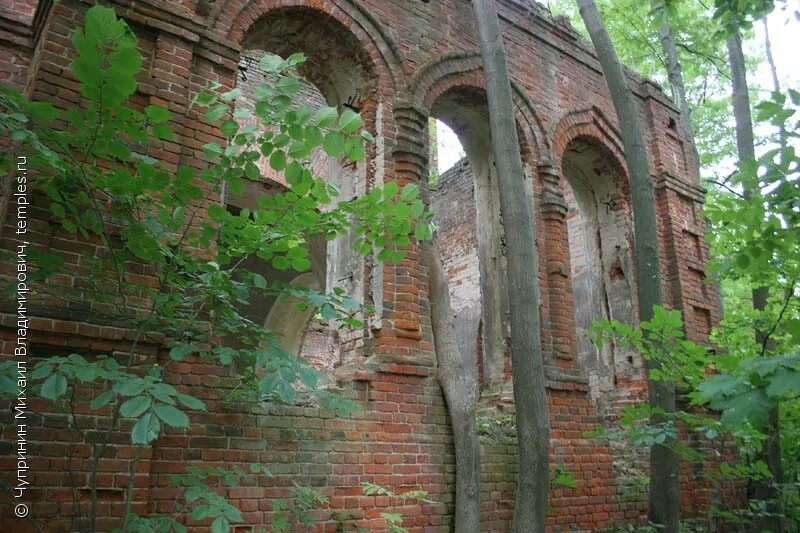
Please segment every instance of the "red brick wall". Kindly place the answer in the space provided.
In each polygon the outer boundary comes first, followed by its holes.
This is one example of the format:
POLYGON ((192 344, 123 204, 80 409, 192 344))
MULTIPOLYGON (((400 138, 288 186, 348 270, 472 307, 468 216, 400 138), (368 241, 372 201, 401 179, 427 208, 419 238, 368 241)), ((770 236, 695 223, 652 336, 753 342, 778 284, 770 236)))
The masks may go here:
POLYGON ((438 183, 431 194, 430 208, 435 214, 434 223, 436 227, 436 245, 448 278, 451 294, 451 304, 456 311, 480 301, 480 275, 478 261, 478 245, 476 227, 476 213, 473 178, 468 161, 464 158, 440 176, 438 183))
MULTIPOLYGON (((164 435, 137 463, 135 511, 169 511, 176 497, 164 474, 180 471, 186 463, 227 465, 257 461, 270 465, 274 478, 250 478, 229 494, 241 507, 250 526, 270 522, 269 499, 284 497, 292 481, 323 487, 332 504, 319 518, 328 520, 332 510, 352 513, 365 525, 381 529, 380 512, 395 502, 361 495, 358 485, 365 481, 380 483, 395 491, 424 487, 439 504, 399 507, 411 531, 447 531, 452 520, 453 461, 451 437, 441 392, 435 381, 425 259, 414 244, 401 265, 364 266, 364 297, 379 310, 379 318, 351 336, 341 351, 355 355, 342 362, 332 378, 365 409, 345 421, 314 407, 235 404, 229 398, 235 380, 220 369, 193 361, 171 366, 170 380, 209 402, 209 414, 195 416, 190 430, 164 435)), ((427 122, 436 97, 457 86, 482 87, 472 13, 464 0, 418 1, 236 0, 209 2, 147 0, 135 3, 113 2, 139 37, 145 65, 136 104, 165 104, 173 112, 176 140, 154 147, 151 154, 173 164, 205 165, 200 146, 220 138, 214 127, 188 107, 193 95, 213 81, 234 88, 241 54, 255 20, 298 13, 338 33, 329 50, 319 51, 306 42, 315 65, 338 62, 358 71, 363 83, 356 102, 376 139, 356 186, 359 191, 394 179, 401 185, 427 177, 427 122)), ((544 349, 549 369, 553 461, 575 475, 578 488, 552 492, 552 530, 587 530, 643 516, 642 494, 630 495, 630 473, 618 459, 630 453, 616 443, 585 439, 581 434, 608 420, 589 397, 587 385, 575 363, 575 330, 569 286, 568 245, 559 165, 568 143, 579 136, 594 139, 622 162, 614 111, 596 58, 576 34, 518 0, 499 1, 520 127, 538 222, 544 349)), ((631 75, 645 127, 657 198, 665 292, 670 306, 686 311, 689 336, 701 340, 718 320, 716 289, 704 282, 707 253, 699 210, 702 200, 688 142, 668 126, 678 115, 661 91, 631 75)), ((68 72, 70 36, 88 5, 74 0, 64 0, 35 16, 34 3, 4 0, 0 9, 0 69, 7 82, 66 108, 80 103, 78 85, 68 72), (7 31, 8 19, 18 21, 20 30, 7 31)), ((88 451, 66 427, 65 415, 33 416, 29 436, 35 487, 33 516, 46 521, 48 532, 68 529, 74 512, 73 495, 86 499, 88 451)), ((42 297, 31 306, 33 340, 44 357, 54 349, 103 351, 124 350, 130 338, 123 324, 104 324, 98 317, 99 306, 70 304, 63 299, 42 297)), ((486 440, 483 461, 484 530, 506 531, 513 502, 515 446, 486 440)), ((61 253, 71 272, 52 281, 56 286, 77 287, 86 271, 81 254, 95 254, 97 243, 78 241, 48 222, 45 210, 33 210, 29 242, 61 253)), ((125 433, 118 434, 100 473, 102 525, 119 523, 121 492, 134 459, 125 433)), ((645 383, 635 380, 620 388, 628 392, 602 400, 619 406, 642 397, 645 383)), ((12 354, 13 314, 2 315, 2 354, 12 354)), ((444 225, 449 243, 464 242, 463 253, 472 254, 458 224, 444 225)), ((81 422, 98 429, 107 421, 102 414, 80 413, 81 422)), ((695 471, 684 475, 684 495, 693 498, 695 471)), ((143 346, 141 357, 165 357, 157 346, 143 346)), ((13 251, 18 242, 6 231, 0 246, 13 251)), ((3 439, 12 438, 9 413, 3 413, 3 439)), ((54 409, 34 402, 32 410, 41 414, 54 409)), ((136 275, 149 276, 148 266, 140 265, 136 275)), ((15 468, 5 457, 2 470, 15 468)), ((456 251, 451 272, 458 271, 456 251)))

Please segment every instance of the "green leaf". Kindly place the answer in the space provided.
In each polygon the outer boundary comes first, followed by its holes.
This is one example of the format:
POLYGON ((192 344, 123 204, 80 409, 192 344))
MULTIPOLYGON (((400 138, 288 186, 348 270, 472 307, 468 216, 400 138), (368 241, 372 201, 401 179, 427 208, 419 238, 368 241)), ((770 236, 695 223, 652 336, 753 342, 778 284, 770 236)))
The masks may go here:
POLYGON ((323 143, 323 137, 322 132, 320 128, 315 126, 309 126, 305 128, 305 139, 307 148, 311 149, 320 145, 323 143))
POLYGON ((365 159, 365 153, 363 143, 360 138, 352 137, 345 140, 345 149, 347 158, 352 161, 361 161, 365 159))
POLYGON ((292 96, 296 94, 300 89, 300 83, 298 79, 293 77, 287 76, 279 79, 275 86, 281 93, 288 96, 292 96))
POLYGON ((744 422, 748 422, 757 429, 765 427, 769 420, 769 412, 773 408, 774 404, 767 396, 763 390, 757 389, 736 396, 730 400, 720 419, 723 424, 729 427, 740 427, 744 422))
POLYGON ((235 121, 231 119, 227 119, 229 120, 224 121, 220 127, 220 131, 226 138, 230 138, 235 135, 239 128, 239 124, 235 121))
POLYGON ((114 396, 114 392, 111 390, 107 390, 94 398, 90 404, 90 409, 96 410, 108 404, 112 400, 114 396))
POLYGON ((260 69, 261 69, 268 73, 274 73, 278 72, 281 68, 283 64, 283 60, 278 56, 271 54, 266 54, 260 59, 259 64, 260 69))
POLYGON ((176 394, 176 390, 171 385, 164 383, 158 383, 150 389, 150 393, 153 399, 172 405, 176 403, 172 395, 176 394))
POLYGON ((381 516, 385 521, 391 524, 402 524, 402 515, 395 513, 382 512, 381 516))
POLYGON ((228 533, 230 529, 230 524, 227 518, 223 516, 219 516, 211 523, 211 533, 228 533))
POLYGON ((328 127, 336 122, 338 115, 336 108, 332 107, 321 107, 316 113, 314 119, 315 124, 321 128, 328 127))
POLYGON ((208 143, 203 145, 202 149, 206 157, 212 158, 216 156, 222 155, 224 152, 222 148, 216 143, 208 143))
POLYGON ((33 380, 38 380, 43 379, 51 375, 54 371, 54 367, 52 364, 44 363, 39 363, 32 372, 30 378, 33 380))
POLYGON ((113 390, 117 393, 123 396, 135 396, 140 394, 145 390, 145 385, 142 379, 129 377, 126 381, 118 382, 114 383, 113 390))
POLYGON ((156 124, 164 123, 169 121, 171 117, 169 110, 163 107, 154 105, 150 105, 145 108, 145 113, 149 121, 156 124))
POLYGON ((258 273, 253 273, 252 277, 254 286, 260 289, 264 289, 267 287, 267 283, 265 277, 258 273))
POLYGON ((202 401, 192 396, 183 393, 179 393, 175 396, 181 404, 190 409, 195 410, 202 411, 206 410, 206 406, 202 401))
POLYGON ((132 443, 146 445, 155 440, 158 436, 161 429, 161 425, 158 419, 152 411, 144 414, 136 423, 132 429, 131 435, 132 443))
POLYGON ((306 258, 291 259, 291 268, 297 272, 305 272, 309 270, 311 266, 310 260, 306 258))
POLYGON ((741 378, 726 374, 720 374, 711 378, 700 384, 698 389, 699 395, 702 400, 711 402, 712 408, 720 409, 724 407, 724 400, 729 397, 740 393, 746 390, 746 386, 741 378))
POLYGON ((284 152, 280 150, 275 150, 270 157, 269 162, 272 169, 276 171, 281 171, 286 168, 286 156, 284 152))
POLYGON ((80 363, 76 363, 75 368, 75 377, 79 379, 83 383, 87 383, 91 381, 94 381, 97 376, 96 368, 91 364, 84 361, 80 363))
POLYGON ((791 398, 800 395, 800 375, 797 371, 786 368, 782 368, 772 376, 769 384, 766 389, 766 394, 771 398, 791 398))
POLYGON ((228 106, 224 104, 215 104, 206 112, 206 116, 209 122, 215 123, 221 119, 228 111, 228 106))
POLYGON ((321 317, 325 320, 331 320, 336 318, 336 312, 334 306, 329 303, 326 303, 321 306, 320 311, 321 317))
POLYGON ((120 409, 120 414, 124 417, 138 417, 147 410, 148 410, 152 402, 151 398, 147 396, 136 396, 123 403, 120 409))
POLYGON ((205 91, 201 91, 196 94, 193 100, 193 104, 199 105, 203 107, 207 107, 211 105, 217 101, 218 96, 216 93, 205 91))
MULTIPOLYGON (((174 135, 171 129, 167 125, 163 124, 157 124, 153 126, 153 132, 156 137, 160 139, 169 140, 174 140, 174 135)), ((121 159, 127 159, 126 157, 121 159)))
MULTIPOLYGON (((246 178, 252 181, 259 181, 261 177, 261 172, 258 166, 252 162, 248 162, 245 167, 245 174, 246 178)), ((280 153, 279 151, 274 153, 280 153)))
POLYGON ((417 185, 412 183, 409 183, 404 186, 401 192, 401 200, 405 202, 411 202, 419 197, 419 189, 417 185))
POLYGON ((419 241, 426 241, 431 240, 433 235, 432 228, 431 224, 427 222, 421 222, 416 225, 415 230, 415 238, 419 241))
POLYGON ((220 95, 219 94, 219 99, 225 102, 230 102, 240 97, 242 93, 241 88, 235 88, 220 95))
POLYGON ((189 418, 184 412, 170 405, 159 403, 154 405, 153 410, 156 415, 168 425, 174 427, 187 427, 189 424, 189 418))
POLYGON ((363 126, 363 121, 358 113, 347 107, 342 113, 339 119, 339 126, 340 130, 346 133, 354 133, 363 126))
POLYGON ((287 183, 293 185, 299 182, 302 176, 303 171, 303 167, 296 161, 292 161, 286 168, 284 175, 287 183))
POLYGON ((66 377, 60 373, 56 373, 49 376, 42 385, 41 392, 42 396, 47 399, 54 400, 62 396, 66 391, 68 386, 66 377))
POLYGON ((398 193, 399 187, 397 183, 392 181, 385 184, 383 188, 383 200, 391 200, 398 193))
POLYGON ((741 253, 736 256, 735 263, 738 268, 743 271, 747 270, 750 265, 750 259, 748 255, 744 253, 741 253))
POLYGON ((560 474, 553 479, 552 484, 553 486, 557 486, 564 487, 572 489, 577 488, 577 483, 574 478, 571 474, 560 474))
POLYGON ((298 376, 303 384, 310 389, 312 389, 316 386, 318 382, 322 375, 316 370, 312 368, 308 367, 301 367, 298 372, 298 376))
POLYGON ((332 157, 341 157, 345 152, 345 144, 341 133, 334 131, 329 131, 325 136, 323 142, 323 148, 328 155, 332 157))
POLYGON ((310 154, 311 148, 307 145, 305 141, 296 141, 291 144, 288 152, 291 157, 295 159, 301 159, 305 157, 310 154))
POLYGON ((796 344, 800 344, 800 319, 791 319, 785 321, 784 326, 786 330, 791 336, 792 342, 796 344))
POLYGON ((296 52, 291 54, 287 59, 286 57, 285 64, 289 67, 294 68, 299 66, 306 61, 306 56, 301 52, 296 52))
POLYGON ((188 344, 177 344, 170 349, 169 355, 171 359, 177 361, 181 361, 185 359, 188 355, 195 352, 195 346, 188 344))

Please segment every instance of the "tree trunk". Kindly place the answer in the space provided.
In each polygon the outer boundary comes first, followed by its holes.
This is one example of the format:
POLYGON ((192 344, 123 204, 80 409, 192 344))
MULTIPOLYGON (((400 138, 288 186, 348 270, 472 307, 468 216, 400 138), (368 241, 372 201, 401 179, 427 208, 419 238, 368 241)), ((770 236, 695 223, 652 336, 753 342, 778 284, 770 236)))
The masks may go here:
MULTIPOLYGON (((769 422, 763 433, 768 436, 758 457, 769 467, 773 479, 751 481, 752 498, 767 502, 767 515, 757 516, 753 523, 757 531, 770 531, 774 533, 782 533, 785 529, 780 493, 780 487, 783 482, 783 470, 781 462, 779 412, 777 405, 770 413, 769 422)), ((754 137, 745 63, 740 32, 736 31, 728 38, 727 43, 732 81, 732 104, 736 128, 737 149, 740 162, 755 159, 754 137)), ((752 290, 753 309, 760 312, 766 308, 769 292, 768 287, 757 287, 752 290)), ((765 353, 768 348, 768 340, 761 329, 756 326, 756 340, 765 353)), ((755 195, 760 195, 760 191, 745 188, 743 194, 748 201, 755 195)))
POLYGON ((435 247, 429 246, 432 319, 438 368, 437 373, 448 407, 454 439, 456 468, 455 532, 480 533, 480 445, 477 432, 476 409, 478 398, 478 375, 475 356, 476 337, 464 335, 466 331, 474 331, 480 316, 480 309, 455 314, 451 308, 449 290, 444 271, 435 247), (473 342, 469 345, 470 337, 473 342))
MULTIPOLYGON (((773 90, 776 94, 781 92, 781 87, 777 71, 777 68, 772 51, 772 46, 769 31, 769 27, 768 18, 765 16, 763 20, 765 43, 765 52, 771 75, 773 86, 773 90)), ((781 122, 779 126, 779 141, 782 149, 785 149, 787 145, 787 133, 785 127, 785 123, 781 122)), ((783 154, 781 154, 781 158, 783 158, 783 154)))
MULTIPOLYGON (((579 9, 597 53, 614 105, 619 120, 626 161, 631 181, 634 228, 634 247, 636 263, 638 308, 640 321, 649 320, 653 317, 653 307, 662 304, 661 279, 654 195, 644 139, 641 130, 638 107, 633 94, 628 88, 624 71, 593 0, 578 0, 579 9)), ((650 472, 648 514, 651 522, 661 525, 666 533, 678 532, 679 514, 679 462, 676 452, 669 447, 672 443, 666 441, 665 445, 653 445, 650 450, 650 472)), ((672 383, 648 380, 650 406, 671 413, 675 411, 675 388, 672 383)), ((647 361, 648 371, 655 369, 658 363, 647 361)), ((654 417, 652 423, 664 422, 660 418, 654 417)))
POLYGON ((670 84, 673 100, 679 106, 680 114, 680 121, 684 131, 690 139, 692 139, 691 110, 687 100, 682 68, 679 58, 671 25, 667 11, 665 0, 651 0, 651 8, 662 18, 659 27, 659 36, 662 48, 666 59, 668 80, 670 84))
POLYGON ((694 138, 691 120, 691 109, 688 102, 682 68, 676 46, 674 35, 669 17, 665 0, 651 0, 652 9, 662 17, 659 29, 659 35, 662 48, 666 58, 668 79, 670 84, 673 100, 679 106, 679 121, 685 136, 690 141, 694 158, 694 169, 699 179, 700 175, 700 162, 694 138))
POLYGON ((512 530, 517 533, 544 532, 546 522, 549 480, 549 425, 544 368, 541 350, 539 314, 538 259, 535 240, 535 224, 523 170, 510 83, 501 31, 494 0, 473 0, 487 89, 492 146, 497 171, 500 204, 506 238, 509 304, 511 320, 511 352, 519 463, 512 530))

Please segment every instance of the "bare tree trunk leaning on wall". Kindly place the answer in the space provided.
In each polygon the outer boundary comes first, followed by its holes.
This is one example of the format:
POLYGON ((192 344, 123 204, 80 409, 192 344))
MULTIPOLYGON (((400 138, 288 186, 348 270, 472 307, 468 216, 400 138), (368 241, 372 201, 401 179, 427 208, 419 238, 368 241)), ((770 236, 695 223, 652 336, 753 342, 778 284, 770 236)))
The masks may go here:
POLYGON ((535 239, 534 219, 524 176, 510 83, 501 31, 494 0, 473 0, 487 89, 492 147, 496 164, 500 202, 506 238, 509 305, 511 317, 511 352, 518 449, 518 471, 512 531, 516 533, 544 532, 548 507, 549 469, 548 465, 549 443, 549 425, 544 368, 541 350, 539 314, 538 261, 535 239))
MULTIPOLYGON (((769 436, 764 443, 759 458, 766 463, 772 474, 772 479, 751 480, 754 499, 769 502, 767 506, 768 515, 758 515, 753 524, 754 530, 781 533, 786 529, 782 516, 783 512, 779 487, 783 484, 783 469, 781 461, 779 410, 775 408, 770 412, 769 423, 764 433, 769 436)), ((732 104, 736 128, 737 150, 740 163, 755 158, 754 136, 744 54, 742 48, 741 36, 737 30, 727 40, 732 82, 732 104)), ((769 292, 768 287, 757 287, 752 290, 753 308, 758 311, 766 309, 769 292)), ((755 335, 764 355, 768 348, 768 340, 761 328, 756 328, 755 335)), ((745 188, 743 192, 746 200, 758 195, 760 191, 745 188)))
MULTIPOLYGON (((593 0, 577 0, 582 18, 587 28, 599 59, 614 105, 619 120, 626 161, 631 183, 634 226, 634 248, 636 263, 638 305, 640 321, 650 320, 653 316, 653 307, 662 304, 660 267, 654 194, 644 138, 641 131, 638 108, 632 92, 628 87, 625 73, 593 0)), ((653 445, 650 450, 650 473, 648 507, 649 521, 662 526, 665 533, 677 533, 680 515, 679 502, 679 462, 676 452, 666 445, 653 445)), ((668 413, 675 412, 675 384, 648 380, 649 400, 651 407, 660 408, 668 413)), ((646 364, 649 370, 653 369, 654 363, 650 361, 646 364)), ((654 418, 653 423, 659 423, 660 419, 654 418)))
POLYGON ((456 470, 455 532, 480 533, 480 445, 477 431, 476 410, 479 393, 478 386, 478 375, 475 354, 475 341, 470 345, 465 340, 471 337, 463 334, 476 326, 480 316, 480 309, 470 313, 460 313, 457 317, 451 307, 449 289, 444 271, 435 246, 427 246, 430 268, 430 296, 437 363, 437 375, 447 403, 454 439, 456 470))

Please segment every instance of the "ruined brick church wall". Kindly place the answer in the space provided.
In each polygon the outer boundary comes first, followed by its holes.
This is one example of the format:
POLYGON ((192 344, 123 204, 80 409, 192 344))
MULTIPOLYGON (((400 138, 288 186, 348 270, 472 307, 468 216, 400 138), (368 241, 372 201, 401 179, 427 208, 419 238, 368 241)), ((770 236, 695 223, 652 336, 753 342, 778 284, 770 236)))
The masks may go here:
MULTIPOLYGON (((274 477, 249 477, 228 495, 244 512, 247 528, 270 523, 272 499, 288 497, 292 481, 317 486, 332 498, 329 507, 317 515, 326 531, 335 531, 334 514, 347 512, 363 526, 381 530, 380 511, 398 511, 411 532, 451 530, 454 462, 446 409, 436 380, 427 291, 427 264, 415 245, 401 265, 363 265, 364 296, 379 312, 366 328, 341 341, 348 358, 336 362, 330 380, 363 409, 345 420, 308 402, 292 407, 235 402, 230 394, 237 381, 227 371, 193 359, 171 365, 168 380, 206 401, 210 412, 194 415, 187 431, 169 431, 138 459, 124 431, 117 434, 99 475, 101 530, 118 524, 129 470, 135 463, 135 512, 170 512, 178 495, 166 477, 190 464, 226 466, 257 461, 269 465, 274 477), (422 487, 436 504, 408 505, 361 494, 361 482, 379 483, 396 492, 422 487)), ((188 106, 194 94, 214 81, 232 89, 239 84, 241 52, 249 47, 250 30, 266 17, 290 17, 297 12, 342 34, 334 43, 358 48, 351 64, 346 50, 323 50, 315 65, 340 62, 354 67, 365 85, 348 104, 358 107, 377 142, 369 147, 367 162, 353 173, 356 191, 387 182, 416 183, 428 175, 427 121, 437 102, 457 88, 483 89, 477 43, 468 3, 458 0, 430 2, 373 0, 269 0, 209 2, 147 0, 135 3, 113 2, 138 36, 145 63, 135 105, 160 104, 171 108, 176 139, 153 148, 152 154, 170 165, 205 166, 201 146, 220 139, 215 128, 188 106)), ((550 524, 553 531, 588 531, 644 515, 642 494, 632 496, 616 444, 583 436, 606 419, 578 365, 570 277, 567 205, 560 161, 574 138, 588 138, 602 145, 618 161, 623 161, 612 105, 596 60, 577 34, 521 1, 499 1, 532 199, 537 218, 544 349, 548 372, 553 461, 575 476, 577 488, 552 490, 550 524)), ((689 334, 701 340, 718 318, 715 289, 704 282, 706 253, 700 209, 702 194, 691 170, 689 142, 668 126, 678 113, 654 84, 630 77, 641 110, 656 189, 665 291, 670 306, 686 311, 689 334)), ((68 72, 70 36, 88 5, 75 0, 53 4, 1 0, 0 13, 24 12, 13 35, 0 32, 0 61, 13 66, 9 83, 65 108, 80 103, 79 85, 68 72)), ((32 513, 52 531, 68 530, 79 522, 73 499, 86 500, 89 450, 67 426, 67 416, 43 402, 32 402, 29 435, 33 478, 32 513)), ((123 323, 103 323, 91 301, 82 306, 44 298, 32 308, 31 335, 34 355, 124 352, 132 337, 123 323)), ((515 463, 514 440, 484 438, 482 491, 484 531, 507 531, 512 511, 515 463)), ((459 257, 476 253, 468 205, 470 181, 444 178, 433 199, 451 209, 452 222, 441 220, 439 240, 449 247, 449 272, 466 287, 475 281, 475 264, 459 257)), ((98 253, 99 243, 79 240, 49 222, 45 198, 34 197, 29 238, 32 247, 47 247, 63 256, 70 273, 52 282, 75 288, 86 273, 84 256, 98 253)), ((13 355, 14 310, 0 307, 0 355, 13 355)), ((698 471, 686 471, 682 491, 687 500, 709 492, 697 483, 698 471)), ((101 430, 108 422, 107 413, 77 412, 81 427, 101 430)), ((145 345, 138 349, 144 361, 166 360, 164 347, 145 345)), ((6 218, 0 248, 13 251, 18 244, 6 218)), ((2 436, 6 443, 13 439, 10 413, 4 412, 2 436)), ((645 391, 641 379, 624 385, 636 399, 645 391)), ((1 462, 4 473, 15 468, 8 454, 1 462)), ((147 265, 136 265, 138 276, 153 276, 147 265)))

